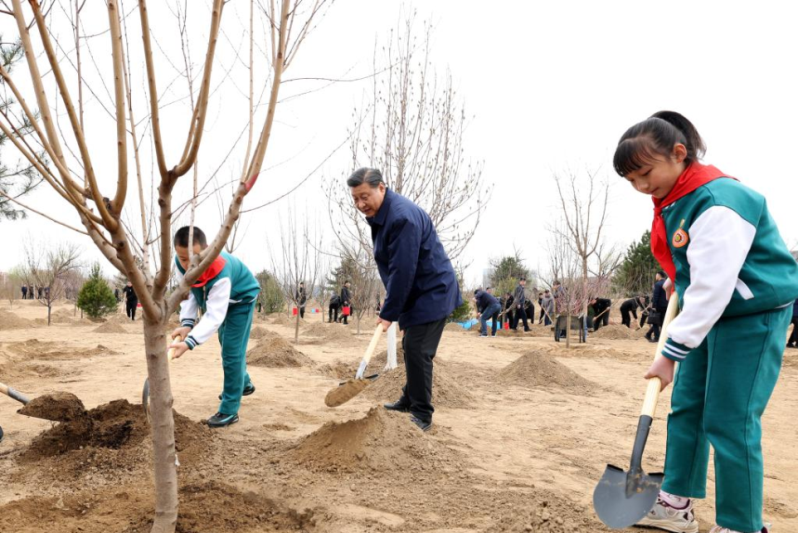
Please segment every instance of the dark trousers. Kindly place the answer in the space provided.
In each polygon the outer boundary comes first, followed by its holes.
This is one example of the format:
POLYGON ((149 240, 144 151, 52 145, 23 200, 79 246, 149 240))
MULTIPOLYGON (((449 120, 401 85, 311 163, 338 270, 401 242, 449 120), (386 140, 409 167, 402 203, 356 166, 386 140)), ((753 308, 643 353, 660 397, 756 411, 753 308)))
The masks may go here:
POLYGON ((594 331, 598 331, 601 326, 609 326, 609 311, 602 315, 592 320, 593 326, 594 331))
POLYGON ((545 312, 544 308, 541 306, 538 322, 538 324, 544 323, 543 322, 543 321, 546 315, 545 312))
POLYGON ((651 327, 645 336, 647 339, 657 341, 659 340, 662 322, 664 318, 666 311, 665 307, 662 309, 657 309, 656 311, 660 316, 659 322, 651 325, 651 327))
POLYGON ((328 308, 328 322, 332 323, 333 322, 337 322, 338 320, 338 315, 339 307, 341 306, 330 304, 328 308))
POLYGON ((639 322, 640 328, 643 328, 645 325, 647 321, 648 315, 649 317, 648 313, 642 313, 640 317, 639 322))
POLYGON ((305 311, 305 306, 300 306, 299 308, 299 312, 300 318, 304 319, 305 311))
POLYGON ((135 320, 136 309, 138 304, 137 300, 126 300, 126 316, 132 320, 135 320))
POLYGON ((793 316, 791 321, 793 328, 791 335, 788 341, 788 344, 794 346, 798 347, 798 317, 793 316))
MULTIPOLYGON (((628 310, 621 309, 622 320, 622 324, 627 327, 631 329, 631 312, 627 311, 628 310)), ((636 316, 635 319, 637 318, 636 316)))
POLYGON ((431 422, 434 409, 432 405, 433 362, 446 322, 445 318, 440 320, 406 328, 402 341, 407 379, 400 402, 409 406, 411 414, 425 422, 431 422))
POLYGON ((523 306, 520 308, 516 308, 515 313, 513 317, 511 327, 515 331, 517 328, 519 319, 523 320, 524 331, 529 331, 528 321, 527 320, 527 316, 525 310, 523 306))

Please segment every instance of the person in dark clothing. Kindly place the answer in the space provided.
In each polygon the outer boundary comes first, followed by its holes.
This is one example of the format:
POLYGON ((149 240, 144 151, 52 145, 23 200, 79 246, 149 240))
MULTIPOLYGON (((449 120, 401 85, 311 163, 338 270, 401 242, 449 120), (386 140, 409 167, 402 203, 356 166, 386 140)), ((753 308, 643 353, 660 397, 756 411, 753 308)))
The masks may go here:
POLYGON ((643 328, 647 322, 648 317, 651 310, 651 300, 650 296, 646 295, 645 297, 641 296, 642 306, 642 311, 640 316, 639 323, 640 328, 643 328))
POLYGON ((656 281, 654 284, 651 306, 652 310, 650 313, 648 321, 651 327, 644 337, 651 342, 658 342, 663 318, 667 309, 667 299, 664 286, 667 277, 663 270, 655 275, 656 281))
POLYGON ((341 298, 339 294, 334 294, 331 298, 329 303, 328 310, 328 322, 333 323, 338 321, 338 316, 339 310, 341 306, 341 298))
POLYGON ((791 335, 787 343, 787 347, 794 348, 798 348, 798 299, 796 299, 793 305, 792 321, 793 329, 791 335))
POLYGON ((306 291, 304 286, 304 282, 300 282, 299 287, 296 293, 295 297, 298 304, 298 311, 301 319, 304 319, 305 310, 307 298, 306 291))
POLYGON ((491 336, 496 337, 498 316, 501 309, 501 305, 498 300, 490 293, 490 287, 484 291, 478 289, 474 292, 476 307, 478 312, 481 326, 480 333, 480 337, 487 337, 487 322, 488 318, 492 319, 491 336))
POLYGON ((593 311, 593 315, 592 322, 594 331, 598 331, 600 327, 609 325, 609 317, 612 300, 604 298, 597 298, 593 297, 590 302, 590 305, 593 311))
POLYGON ((349 314, 342 314, 341 320, 344 325, 348 325, 348 317, 352 314, 353 310, 351 303, 351 291, 350 289, 351 283, 347 280, 341 290, 340 298, 342 307, 349 307, 349 314))
POLYGON ((526 310, 525 312, 526 305, 525 286, 526 282, 526 278, 521 278, 513 293, 514 307, 515 316, 513 317, 513 321, 510 328, 517 331, 518 319, 522 320, 525 332, 530 331, 527 320, 526 310))
POLYGON ((134 289, 131 282, 128 280, 126 287, 122 290, 125 296, 126 304, 126 313, 127 317, 134 321, 137 307, 138 303, 138 299, 134 289))
POLYGON ((364 215, 371 228, 374 256, 386 293, 378 321, 386 332, 395 321, 404 332, 403 345, 407 382, 398 401, 385 405, 385 409, 411 413, 411 421, 424 432, 431 427, 434 409, 432 405, 433 361, 448 317, 463 301, 454 269, 439 239, 428 214, 411 201, 387 188, 379 170, 363 168, 354 172, 347 181, 356 207, 364 215))
POLYGON ((27 299, 27 288, 26 286, 22 286, 21 289, 22 295, 22 299, 25 300, 27 299))
POLYGON ((34 288, 32 285, 28 285, 28 298, 29 300, 33 300, 34 298, 34 288))
POLYGON ((504 329, 504 324, 506 323, 508 328, 512 326, 514 317, 514 299, 511 293, 507 292, 503 300, 502 304, 502 308, 504 312, 504 317, 502 321, 502 326, 504 329))
MULTIPOLYGON (((525 312, 528 319, 530 323, 535 324, 535 308, 533 300, 531 298, 527 298, 525 302, 525 312)), ((535 292, 537 291, 532 291, 535 292)))
POLYGON ((637 297, 631 298, 623 302, 620 308, 622 319, 622 324, 631 329, 631 318, 633 315, 636 322, 638 320, 637 311, 638 308, 644 309, 644 298, 638 295, 637 297))
POLYGON ((117 303, 121 302, 120 301, 120 292, 118 287, 114 289, 114 296, 117 303))
POLYGON ((2 442, 4 435, 4 433, 2 427, 0 427, 0 442, 2 442))

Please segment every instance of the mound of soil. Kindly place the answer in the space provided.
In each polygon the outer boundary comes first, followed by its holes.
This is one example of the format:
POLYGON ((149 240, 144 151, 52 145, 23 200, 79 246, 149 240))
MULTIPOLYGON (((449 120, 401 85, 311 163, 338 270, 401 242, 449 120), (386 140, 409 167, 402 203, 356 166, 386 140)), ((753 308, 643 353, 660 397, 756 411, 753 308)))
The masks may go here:
MULTIPOLYGON (((125 400, 117 400, 93 409, 70 421, 60 423, 36 437, 27 449, 20 455, 19 462, 25 469, 25 475, 45 479, 68 479, 87 476, 99 484, 111 484, 125 473, 140 475, 151 468, 151 446, 150 427, 140 404, 131 404, 125 400)), ((174 412, 176 448, 181 467, 197 465, 203 460, 213 443, 213 432, 205 425, 174 412)))
POLYGON ((256 327, 251 329, 250 334, 250 339, 257 339, 255 340, 266 338, 278 338, 279 334, 266 329, 262 327, 256 327))
POLYGON ((591 519, 586 511, 573 503, 556 498, 542 499, 534 495, 527 497, 525 508, 520 512, 516 510, 499 519, 495 527, 496 533, 592 533, 604 529, 595 519, 591 519))
POLYGON ((0 376, 7 382, 12 385, 18 381, 29 380, 33 380, 45 378, 57 378, 72 375, 75 371, 65 371, 49 365, 25 362, 23 361, 11 361, 0 365, 0 376))
POLYGON ((601 339, 620 340, 630 340, 640 338, 638 331, 633 330, 623 325, 615 324, 602 327, 597 331, 589 335, 592 337, 601 339))
POLYGON ((295 319, 289 317, 283 313, 274 313, 267 316, 270 320, 272 324, 281 325, 288 326, 286 325, 291 325, 295 323, 295 319))
POLYGON ((107 334, 124 334, 128 332, 120 323, 115 321, 111 322, 109 321, 91 331, 94 333, 107 334))
MULTIPOLYGON (((467 408, 473 405, 474 399, 473 395, 448 374, 448 365, 436 359, 433 371, 432 404, 437 407, 467 408)), ((403 364, 391 371, 383 372, 379 366, 381 373, 379 378, 366 388, 362 395, 380 401, 396 401, 401 395, 402 388, 406 382, 406 372, 403 364)))
POLYGON ((0 311, 0 331, 2 330, 25 329, 37 326, 32 321, 19 317, 13 313, 5 311, 0 311))
POLYGON ((314 323, 303 328, 304 333, 312 337, 316 337, 326 341, 334 342, 338 344, 346 342, 356 341, 356 339, 351 332, 351 331, 344 326, 321 323, 314 323))
POLYGON ((454 322, 447 324, 444 329, 445 331, 460 332, 464 332, 466 331, 463 327, 458 324, 454 322))
POLYGON ((53 324, 69 324, 77 322, 82 321, 78 312, 77 315, 74 310, 70 310, 63 308, 56 311, 51 312, 50 319, 53 324))
POLYGON ((382 407, 375 407, 363 418, 340 423, 330 421, 316 431, 300 440, 296 446, 287 453, 287 458, 308 469, 332 472, 347 472, 365 469, 382 472, 433 469, 445 469, 450 471, 461 464, 457 453, 435 439, 433 435, 425 434, 410 422, 406 414, 386 412, 382 407))
MULTIPOLYGON (((354 378, 359 368, 361 359, 348 362, 337 360, 334 363, 321 365, 318 369, 322 374, 336 379, 343 380, 354 378)), ((366 370, 366 375, 377 373, 381 373, 387 364, 387 350, 383 350, 372 357, 366 370)), ((401 344, 401 340, 397 344, 397 370, 404 367, 404 353, 401 344)))
POLYGON ((556 388, 585 393, 600 389, 599 385, 582 377, 557 361, 552 355, 544 351, 533 350, 526 353, 502 369, 498 375, 498 380, 502 383, 531 388, 556 388))
POLYGON ((247 354, 247 365, 276 368, 312 366, 314 362, 309 357, 295 349, 291 344, 281 338, 277 338, 265 339, 258 341, 257 346, 250 350, 247 354))
MULTIPOLYGON (((154 505, 151 487, 144 483, 122 487, 114 486, 99 490, 95 487, 81 492, 69 491, 57 497, 33 496, 8 503, 0 508, 0 530, 27 533, 45 531, 63 531, 89 533, 125 532, 132 533, 147 533, 151 530, 154 505)), ((262 495, 250 492, 243 492, 225 483, 211 481, 185 484, 179 487, 179 514, 176 526, 176 533, 234 533, 240 531, 257 531, 267 533, 290 531, 311 531, 315 520, 312 511, 298 513, 262 495)))
POLYGON ((76 359, 108 355, 116 355, 116 352, 102 345, 98 345, 94 348, 86 349, 65 347, 64 343, 41 341, 35 339, 25 341, 8 345, 9 349, 18 354, 27 358, 38 360, 76 359))

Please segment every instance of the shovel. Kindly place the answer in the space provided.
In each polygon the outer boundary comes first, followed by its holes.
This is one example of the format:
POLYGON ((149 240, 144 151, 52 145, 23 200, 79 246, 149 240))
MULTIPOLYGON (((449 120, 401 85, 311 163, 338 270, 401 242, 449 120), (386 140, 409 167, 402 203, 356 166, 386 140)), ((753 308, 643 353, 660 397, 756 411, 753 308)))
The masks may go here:
MULTIPOLYGON (((646 474, 642 469, 642 456, 655 412, 662 383, 658 377, 649 379, 643 406, 639 420, 628 473, 616 466, 608 465, 593 494, 594 509, 602 522, 612 529, 620 529, 632 526, 641 520, 654 507, 663 479, 663 473, 646 474)), ((667 328, 678 311, 678 297, 674 291, 670 298, 663 322, 655 357, 662 357, 661 353, 666 339, 667 328)))
POLYGON ((379 373, 364 377, 365 370, 374 352, 383 331, 383 327, 380 323, 376 329, 361 362, 357 372, 355 378, 339 384, 339 386, 329 391, 325 398, 325 404, 329 407, 336 407, 342 405, 356 396, 365 389, 368 385, 379 377, 379 373))
MULTIPOLYGON (((145 381, 142 392, 142 405, 146 415, 149 423, 151 416, 150 418, 149 402, 149 381, 148 377, 145 381)), ((175 349, 169 349, 167 355, 169 364, 174 360, 175 349)))
POLYGON ((19 402, 25 406, 17 412, 23 415, 57 422, 74 420, 85 416, 86 412, 82 402, 72 393, 61 392, 40 396, 31 400, 23 394, 6 384, 0 383, 0 392, 19 402))

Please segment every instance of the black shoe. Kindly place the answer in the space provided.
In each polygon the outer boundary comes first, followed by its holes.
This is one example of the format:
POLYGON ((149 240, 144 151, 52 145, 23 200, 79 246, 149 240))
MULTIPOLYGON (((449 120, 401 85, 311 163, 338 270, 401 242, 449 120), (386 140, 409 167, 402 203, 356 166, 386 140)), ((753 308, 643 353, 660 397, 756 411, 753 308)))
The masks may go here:
POLYGON ((386 410, 400 412, 409 412, 410 406, 401 400, 391 403, 387 403, 383 405, 386 410))
POLYGON ((228 426, 238 422, 239 418, 237 414, 229 415, 218 412, 215 414, 206 421, 207 425, 212 428, 219 428, 228 426))
POLYGON ((411 416, 410 419, 418 428, 425 432, 429 430, 432 426, 432 422, 430 421, 426 422, 420 419, 415 416, 411 416))
MULTIPOLYGON (((254 385, 251 382, 244 387, 242 396, 248 396, 254 393, 256 389, 254 385)), ((221 393, 218 397, 219 401, 223 398, 221 393)))

